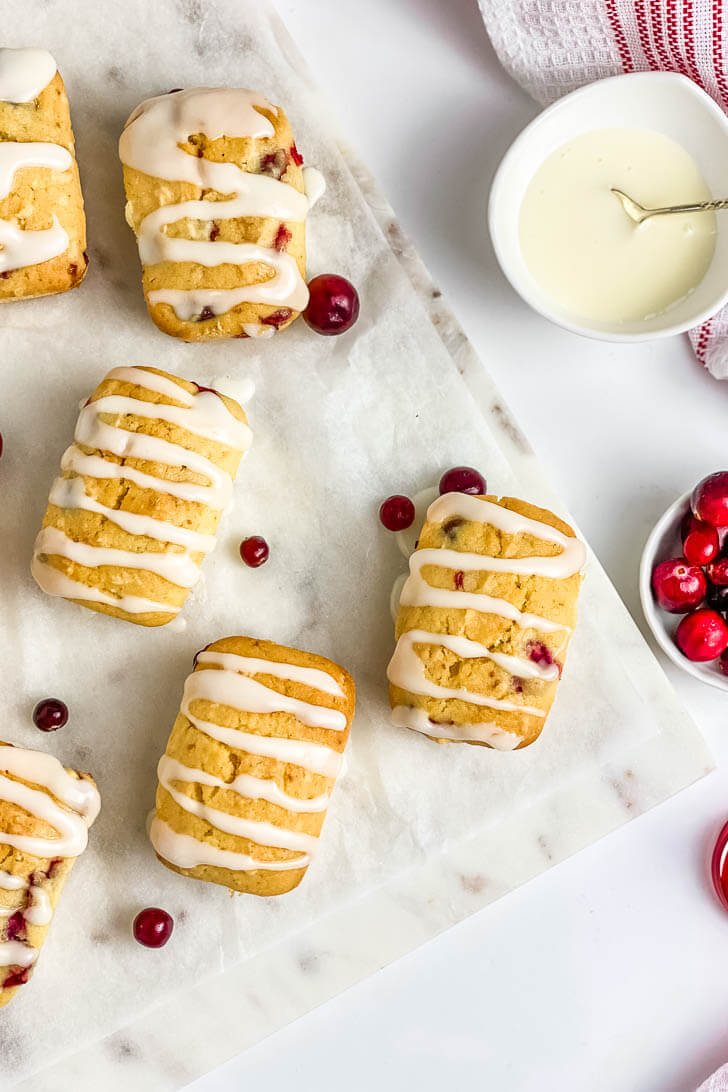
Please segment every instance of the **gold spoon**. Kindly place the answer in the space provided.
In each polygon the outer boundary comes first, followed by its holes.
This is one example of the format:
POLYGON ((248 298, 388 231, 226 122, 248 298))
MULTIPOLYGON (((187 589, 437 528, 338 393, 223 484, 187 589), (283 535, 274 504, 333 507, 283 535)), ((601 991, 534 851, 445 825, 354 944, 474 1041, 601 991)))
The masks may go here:
POLYGON ((706 201, 697 203, 672 206, 650 209, 646 208, 631 198, 625 193, 617 188, 611 188, 611 192, 617 197, 626 213, 635 223, 640 224, 651 217, 659 215, 694 212, 710 211, 728 208, 728 199, 706 201))

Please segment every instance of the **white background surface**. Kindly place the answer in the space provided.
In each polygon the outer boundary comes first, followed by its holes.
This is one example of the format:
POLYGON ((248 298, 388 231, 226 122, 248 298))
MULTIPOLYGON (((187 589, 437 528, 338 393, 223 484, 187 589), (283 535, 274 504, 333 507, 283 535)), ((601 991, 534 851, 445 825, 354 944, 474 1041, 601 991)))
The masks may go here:
MULTIPOLYGON (((486 1089, 490 1091, 688 1092, 728 1057, 727 916, 710 893, 706 862, 716 832, 728 816, 728 697, 685 676, 662 659, 665 668, 712 747, 720 769, 696 786, 558 867, 189 1087, 196 1092, 222 1092, 258 1086, 269 1092, 316 1091, 486 1089)), ((526 309, 500 275, 489 243, 485 215, 489 181, 507 145, 538 109, 499 68, 473 0, 276 0, 276 5, 340 118, 501 389, 561 494, 643 629, 637 594, 638 554, 653 522, 674 497, 706 473, 728 466, 728 384, 718 384, 702 371, 683 338, 632 347, 590 342, 560 331, 526 309)))

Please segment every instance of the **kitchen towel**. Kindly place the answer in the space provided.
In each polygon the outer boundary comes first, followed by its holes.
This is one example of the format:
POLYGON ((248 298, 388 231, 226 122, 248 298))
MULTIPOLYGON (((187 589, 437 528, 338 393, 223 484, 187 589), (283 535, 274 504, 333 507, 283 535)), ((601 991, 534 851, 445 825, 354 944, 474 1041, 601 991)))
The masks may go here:
MULTIPOLYGON (((478 0, 484 20, 499 59, 511 76, 537 101, 546 104, 586 83, 613 75, 639 71, 664 70, 679 72, 696 82, 728 113, 728 71, 726 67, 726 48, 728 44, 728 6, 724 0, 478 0)), ((728 306, 688 334, 697 358, 716 379, 728 379, 728 306)))

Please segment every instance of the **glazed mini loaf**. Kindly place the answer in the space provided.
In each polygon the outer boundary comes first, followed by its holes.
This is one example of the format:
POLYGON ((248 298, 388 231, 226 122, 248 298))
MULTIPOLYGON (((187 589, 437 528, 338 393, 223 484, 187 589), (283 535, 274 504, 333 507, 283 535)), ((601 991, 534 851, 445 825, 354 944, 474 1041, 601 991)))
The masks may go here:
POLYGON ((87 269, 85 218, 68 103, 62 79, 51 54, 41 49, 0 49, 0 302, 61 293, 81 283, 87 269))
POLYGON ((221 512, 231 499, 234 478, 251 436, 242 407, 226 396, 150 367, 120 367, 109 372, 80 412, 73 443, 62 456, 61 473, 52 486, 42 528, 35 542, 31 571, 39 586, 48 594, 72 600, 88 608, 146 626, 164 625, 176 616, 197 579, 204 555, 213 549, 221 512))
POLYGON ((507 750, 529 745, 539 736, 554 698, 577 613, 577 601, 586 549, 568 525, 550 512, 517 499, 446 492, 431 505, 417 547, 410 559, 410 572, 401 594, 396 626, 397 646, 388 668, 393 723, 419 731, 439 742, 459 741, 507 750))
POLYGON ((151 318, 162 331, 187 341, 237 337, 267 337, 290 324, 309 301, 305 278, 305 216, 324 188, 320 174, 309 168, 303 169, 286 114, 257 93, 238 88, 199 88, 173 92, 142 102, 128 120, 119 142, 127 198, 126 217, 137 237, 142 265, 144 294, 151 318))
POLYGON ((230 637, 216 642, 197 655, 195 671, 186 680, 181 708, 158 768, 159 784, 150 838, 160 861, 178 873, 256 895, 279 895, 298 886, 314 853, 346 745, 355 702, 354 682, 345 670, 322 656, 247 637, 230 637))
POLYGON ((65 883, 76 859, 86 849, 89 828, 100 811, 100 800, 96 785, 90 775, 63 767, 55 757, 38 751, 22 749, 0 741, 0 1007, 9 1003, 16 991, 31 975, 65 883))

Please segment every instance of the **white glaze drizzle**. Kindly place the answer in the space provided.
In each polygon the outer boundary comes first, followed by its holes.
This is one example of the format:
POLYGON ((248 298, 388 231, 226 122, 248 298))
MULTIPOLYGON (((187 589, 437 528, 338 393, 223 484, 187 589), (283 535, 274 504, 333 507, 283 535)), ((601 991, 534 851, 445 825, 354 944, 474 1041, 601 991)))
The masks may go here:
MULTIPOLYGON (((348 725, 343 712, 285 695, 258 681, 252 675, 271 675, 334 696, 345 696, 342 687, 330 673, 322 669, 216 651, 205 650, 197 655, 198 664, 208 664, 212 667, 194 671, 185 682, 180 712, 199 730, 231 746, 266 755, 335 777, 341 765, 341 755, 326 747, 304 741, 259 736, 205 722, 191 712, 192 703, 202 700, 247 712, 262 713, 288 712, 304 724, 342 732, 348 725)), ((243 774, 228 784, 208 772, 188 768, 165 754, 158 765, 159 782, 179 806, 225 832, 259 844, 305 854, 291 862, 263 862, 243 853, 222 851, 175 832, 159 819, 152 824, 150 836, 157 853, 179 867, 193 867, 202 863, 247 870, 262 868, 290 869, 306 866, 317 845, 317 837, 271 823, 245 819, 213 808, 175 789, 173 780, 228 789, 250 799, 264 799, 292 812, 326 810, 328 793, 307 801, 282 792, 274 781, 243 774)))
POLYGON ((99 813, 100 801, 98 790, 89 780, 72 778, 55 757, 41 752, 2 745, 0 752, 0 799, 14 804, 52 826, 57 833, 57 837, 45 837, 13 834, 0 830, 0 844, 9 845, 25 853, 44 858, 57 857, 76 857, 86 848, 88 828, 99 813), (33 788, 24 781, 42 786, 42 789, 33 788), (12 780, 3 774, 8 774, 23 781, 12 780))
POLYGON ((42 167, 59 171, 67 171, 72 167, 73 161, 72 156, 64 146, 47 142, 25 142, 5 141, 0 144, 0 199, 4 199, 10 192, 17 171, 30 167, 42 167))
POLYGON ((179 868, 190 869, 204 865, 239 871, 253 871, 258 870, 283 871, 308 867, 310 859, 307 854, 293 859, 264 861, 236 851, 223 850, 209 843, 202 842, 188 835, 177 833, 164 821, 155 816, 150 829, 150 839, 157 853, 167 861, 179 868))
POLYGON ((285 662, 245 656, 233 653, 201 651, 197 657, 197 662, 217 664, 228 671, 233 671, 248 675, 265 674, 304 685, 336 697, 344 697, 344 691, 336 679, 326 671, 316 668, 292 664, 285 662))
POLYGON ((326 811, 330 794, 324 793, 309 799, 295 797, 283 791, 273 779, 258 778, 244 773, 238 774, 232 782, 227 782, 205 771, 187 767, 175 759, 165 754, 160 760, 157 771, 160 784, 169 791, 171 780, 200 784, 232 791, 243 797, 254 800, 262 799, 290 811, 304 813, 326 811))
MULTIPOLYGON (((504 699, 497 699, 463 688, 450 688, 436 684, 427 678, 424 663, 414 648, 415 644, 438 645, 449 649, 462 659, 468 659, 486 657, 498 662, 499 654, 489 653, 485 646, 462 637, 444 634, 435 634, 420 630, 411 630, 401 635, 387 670, 389 682, 412 693, 424 695, 435 698, 445 698, 463 701, 495 709, 543 717, 545 712, 539 708, 515 703, 504 699)), ((512 657, 503 657, 507 662, 514 661, 520 672, 525 670, 525 662, 512 657)))
POLYGON ((8 221, 0 220, 0 272, 7 272, 41 263, 61 254, 69 247, 69 237, 54 214, 52 228, 34 231, 25 231, 16 227, 8 221))
POLYGON ((486 722, 452 725, 432 722, 424 709, 406 706, 395 706, 392 711, 391 718, 393 724, 399 727, 410 728, 429 736, 456 741, 474 740, 487 743, 495 749, 504 751, 513 750, 523 741, 517 733, 509 732, 494 724, 486 722))
POLYGON ((7 890, 19 890, 27 887, 27 882, 24 878, 5 871, 0 871, 0 889, 7 890))
POLYGON ((283 737, 261 735, 219 725, 206 721, 191 713, 189 705, 183 705, 182 711, 187 718, 198 730, 226 745, 262 757, 268 757, 335 779, 342 769, 343 757, 342 753, 322 744, 283 737))
MULTIPOLYGON (((429 507, 426 518, 429 523, 441 523, 453 518, 490 524, 508 535, 529 534, 562 547, 561 552, 551 557, 497 558, 445 548, 425 548, 414 551, 410 558, 410 573, 399 594, 400 605, 465 609, 498 614, 525 628, 534 628, 542 632, 570 631, 570 627, 518 609, 508 601, 481 593, 434 587, 423 578, 422 571, 425 566, 441 566, 458 571, 503 572, 564 580, 580 571, 585 561, 585 546, 579 539, 566 535, 549 525, 527 517, 480 497, 458 493, 449 493, 438 497, 429 507)), ((556 681, 559 667, 555 664, 544 666, 521 658, 494 652, 483 645, 461 636, 411 630, 401 634, 387 670, 390 683, 414 694, 463 701, 496 709, 543 717, 546 712, 536 707, 488 697, 466 689, 454 689, 438 685, 427 678, 424 664, 415 650, 415 644, 438 645, 449 649, 462 659, 486 657, 516 677, 556 681)), ((438 725, 438 736, 453 739, 473 739, 496 746, 502 730, 492 724, 438 725)), ((392 722, 432 735, 430 719, 424 710, 399 705, 392 722)), ((507 737, 521 738, 516 734, 505 732, 507 749, 511 747, 507 737)))
POLYGON ((183 707, 196 700, 205 700, 247 712, 267 714, 281 712, 290 714, 308 726, 339 732, 347 728, 347 719, 343 712, 286 695, 270 688, 256 679, 225 667, 219 652, 209 652, 198 655, 198 661, 219 666, 222 670, 214 669, 194 672, 186 679, 183 697, 183 707))
POLYGON ((11 940, 0 943, 0 966, 5 967, 17 966, 23 968, 31 967, 36 962, 39 953, 39 949, 31 947, 23 941, 17 940, 11 940))
POLYGON ((55 76, 57 68, 54 58, 47 50, 36 48, 0 48, 0 101, 12 103, 28 103, 36 99, 55 76))
POLYGON ((307 305, 308 290, 292 255, 252 244, 170 237, 165 226, 183 219, 207 222, 236 217, 268 217, 286 221, 304 221, 308 210, 326 188, 319 173, 303 175, 310 188, 310 197, 284 182, 262 174, 252 174, 231 163, 221 163, 186 153, 181 146, 190 136, 201 132, 211 141, 223 136, 257 138, 274 136, 274 127, 259 110, 276 111, 268 101, 250 90, 229 88, 198 88, 146 100, 132 114, 119 141, 119 154, 124 165, 169 181, 189 182, 200 188, 231 196, 227 201, 197 200, 162 206, 145 217, 138 230, 139 255, 144 265, 162 262, 193 262, 207 267, 229 262, 238 266, 261 261, 274 270, 275 276, 263 283, 225 291, 157 289, 149 294, 151 304, 168 303, 183 322, 199 316, 205 307, 217 316, 244 302, 268 304, 300 311, 307 305))
POLYGON ((182 444, 122 427, 126 417, 165 421, 191 434, 245 452, 252 436, 247 425, 234 417, 218 394, 206 391, 193 394, 170 379, 143 368, 120 367, 112 370, 107 377, 173 399, 182 405, 160 404, 122 395, 109 394, 85 405, 79 413, 74 444, 65 452, 61 463, 62 471, 71 471, 79 476, 56 479, 50 491, 50 503, 62 508, 76 508, 100 513, 127 533, 182 548, 183 552, 122 550, 77 543, 55 528, 44 528, 36 539, 31 572, 42 589, 51 595, 106 604, 132 614, 162 613, 176 616, 181 606, 134 596, 118 597, 73 579, 41 559, 40 555, 59 556, 85 566, 111 565, 154 572, 178 587, 191 588, 201 572, 191 553, 207 553, 214 547, 215 538, 157 518, 109 508, 87 495, 83 478, 129 480, 142 487, 222 511, 231 500, 233 479, 212 461, 182 444), (81 445, 125 459, 136 459, 172 467, 185 467, 207 479, 207 484, 171 481, 81 450, 81 445))
POLYGON ((94 546, 72 540, 63 531, 50 526, 41 530, 36 541, 36 549, 39 554, 63 556, 85 567, 117 566, 145 570, 156 574, 176 585, 190 589, 199 579, 199 567, 186 552, 180 553, 144 551, 137 552, 94 546))
MULTIPOLYGON (((9 221, 0 220, 0 272, 7 272, 41 263, 62 254, 69 247, 69 236, 54 214, 52 227, 41 230, 23 230, 9 221)), ((50 53, 41 49, 0 49, 0 101, 23 103, 34 100, 55 76, 56 64, 50 53)), ((47 142, 22 142, 6 141, 0 144, 0 200, 10 192, 17 171, 28 167, 45 168, 64 172, 73 166, 72 156, 64 146, 47 142)))

